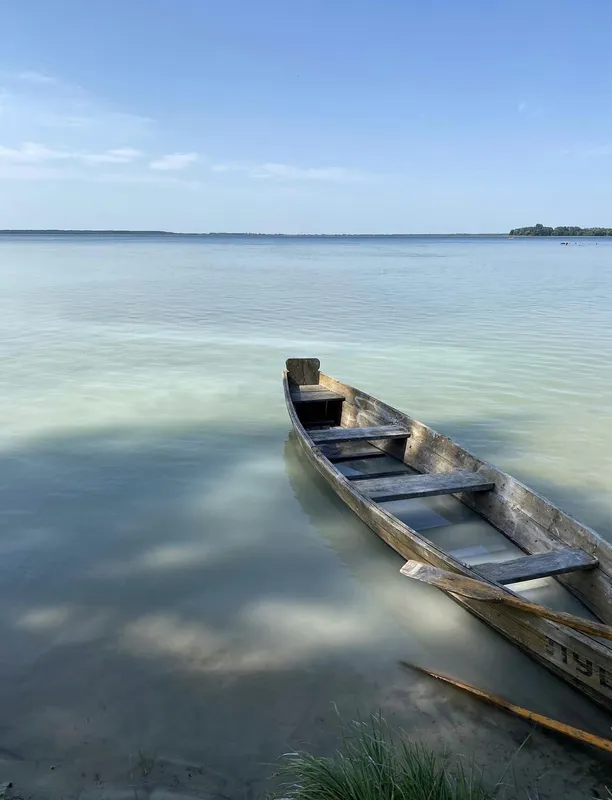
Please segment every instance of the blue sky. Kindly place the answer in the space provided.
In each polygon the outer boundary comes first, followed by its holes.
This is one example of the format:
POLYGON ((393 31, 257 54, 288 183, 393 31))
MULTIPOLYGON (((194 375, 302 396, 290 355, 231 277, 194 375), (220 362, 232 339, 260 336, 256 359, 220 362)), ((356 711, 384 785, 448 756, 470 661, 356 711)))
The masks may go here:
POLYGON ((340 232, 424 232, 499 231, 535 223, 612 226, 612 5, 608 1, 486 0, 412 0, 270 2, 187 0, 3 0, 0 9, 0 227, 120 228, 189 231, 340 232))

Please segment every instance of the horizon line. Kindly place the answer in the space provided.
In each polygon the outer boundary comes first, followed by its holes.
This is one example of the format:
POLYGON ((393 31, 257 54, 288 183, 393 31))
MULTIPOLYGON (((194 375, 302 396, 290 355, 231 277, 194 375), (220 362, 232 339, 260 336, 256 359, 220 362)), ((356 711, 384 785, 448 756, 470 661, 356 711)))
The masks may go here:
POLYGON ((497 232, 487 233, 460 232, 444 233, 373 233, 369 232, 359 233, 280 233, 235 231, 179 232, 164 230, 101 229, 72 229, 50 228, 48 229, 0 229, 0 235, 13 234, 83 234, 136 235, 187 236, 219 237, 226 236, 267 237, 318 237, 329 238, 352 237, 393 237, 438 236, 507 236, 510 234, 497 232))

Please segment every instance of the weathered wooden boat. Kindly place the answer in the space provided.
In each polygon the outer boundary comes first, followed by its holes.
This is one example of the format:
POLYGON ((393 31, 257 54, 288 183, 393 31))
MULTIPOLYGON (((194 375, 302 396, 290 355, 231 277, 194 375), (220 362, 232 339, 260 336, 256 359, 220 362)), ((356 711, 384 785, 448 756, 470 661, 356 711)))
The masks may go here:
POLYGON ((408 560, 402 572, 410 577, 433 584, 545 666, 608 710, 612 710, 612 545, 523 484, 422 423, 371 396, 321 373, 319 359, 288 359, 283 377, 284 392, 290 418, 303 453, 343 500, 378 536, 408 560), (448 494, 480 516, 515 545, 518 558, 471 563, 438 546, 398 517, 388 506, 399 500, 434 497, 448 494), (573 596, 578 613, 558 611, 521 596, 522 587, 539 578, 556 581, 573 596))

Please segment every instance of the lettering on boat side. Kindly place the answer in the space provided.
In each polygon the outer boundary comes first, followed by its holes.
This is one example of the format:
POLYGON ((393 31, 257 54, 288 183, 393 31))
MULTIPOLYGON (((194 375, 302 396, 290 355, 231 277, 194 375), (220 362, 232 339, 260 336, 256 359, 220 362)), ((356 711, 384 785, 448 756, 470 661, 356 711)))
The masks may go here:
POLYGON ((608 689, 612 689, 612 675, 603 667, 598 665, 594 665, 592 661, 571 650, 569 652, 566 647, 550 637, 546 637, 546 654, 555 660, 559 661, 564 664, 570 664, 574 666, 575 672, 586 677, 598 677, 599 685, 608 689))
POLYGON ((600 685, 608 689, 612 689, 612 676, 606 673, 606 671, 603 667, 599 667, 599 681, 600 685))
POLYGON ((562 663, 568 663, 567 652, 567 648, 554 640, 548 637, 546 639, 546 654, 554 658, 557 654, 557 649, 559 649, 562 663))
POLYGON ((591 661, 585 658, 581 659, 579 655, 573 652, 573 658, 576 665, 576 670, 580 673, 588 677, 590 677, 593 673, 593 665, 591 661))

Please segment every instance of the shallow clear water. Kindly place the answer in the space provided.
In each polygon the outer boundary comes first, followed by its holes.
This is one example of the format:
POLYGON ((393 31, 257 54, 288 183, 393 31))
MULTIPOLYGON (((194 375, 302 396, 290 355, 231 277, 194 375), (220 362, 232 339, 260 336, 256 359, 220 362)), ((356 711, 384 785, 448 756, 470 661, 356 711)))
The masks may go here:
POLYGON ((418 679, 396 667, 400 660, 416 662, 481 686, 528 707, 608 735, 610 720, 441 594, 399 576, 400 559, 363 526, 296 456, 279 380, 287 356, 318 355, 325 371, 407 411, 509 471, 612 540, 612 242, 560 248, 557 241, 417 238, 406 240, 82 240, 40 237, 0 239, 1 450, 0 455, 0 698, 3 714, 0 748, 27 760, 64 759, 116 775, 119 755, 151 745, 176 764, 202 757, 224 776, 243 764, 241 781, 249 781, 257 765, 321 733, 334 700, 345 714, 381 705, 402 723, 452 735, 440 688, 401 704, 397 697, 418 679))

